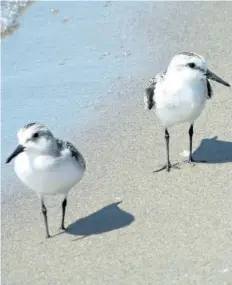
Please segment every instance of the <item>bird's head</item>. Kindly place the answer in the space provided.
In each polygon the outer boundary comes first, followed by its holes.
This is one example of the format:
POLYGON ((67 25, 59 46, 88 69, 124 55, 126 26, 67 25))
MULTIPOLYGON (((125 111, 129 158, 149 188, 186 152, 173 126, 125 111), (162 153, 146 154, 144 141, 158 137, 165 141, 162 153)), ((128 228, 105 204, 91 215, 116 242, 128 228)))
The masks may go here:
POLYGON ((54 137, 50 130, 49 130, 45 125, 37 123, 30 123, 25 126, 19 130, 17 135, 18 137, 18 141, 19 145, 18 146, 8 158, 5 163, 8 163, 14 158, 21 153, 25 151, 33 153, 47 153, 50 151, 54 144, 54 137))
POLYGON ((226 86, 230 87, 229 83, 223 80, 208 69, 208 65, 205 59, 201 56, 194 53, 187 52, 183 52, 174 56, 171 61, 169 65, 168 70, 169 73, 174 73, 174 71, 177 75, 182 77, 189 81, 198 80, 203 78, 207 78, 213 80, 222 84, 226 86))

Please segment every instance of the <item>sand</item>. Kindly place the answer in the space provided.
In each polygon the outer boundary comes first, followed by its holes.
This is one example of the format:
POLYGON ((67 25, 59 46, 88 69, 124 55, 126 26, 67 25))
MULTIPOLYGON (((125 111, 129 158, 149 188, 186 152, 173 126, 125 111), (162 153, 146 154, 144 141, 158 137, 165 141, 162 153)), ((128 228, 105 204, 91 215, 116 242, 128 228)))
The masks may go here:
MULTIPOLYGON (((165 161, 165 145, 163 132, 155 118, 154 113, 143 110, 143 85, 147 79, 165 66, 173 53, 184 50, 191 50, 204 55, 209 61, 211 70, 231 83, 232 58, 231 54, 232 4, 228 2, 164 3, 137 3, 138 11, 133 16, 133 38, 141 39, 141 57, 145 52, 148 59, 143 65, 138 65, 139 57, 131 52, 134 63, 130 68, 128 76, 123 75, 117 80, 110 78, 105 90, 114 94, 109 101, 101 101, 95 122, 85 123, 85 127, 72 138, 86 158, 87 164, 87 172, 81 183, 72 190, 68 202, 66 223, 68 232, 57 235, 61 212, 60 199, 47 199, 50 231, 55 237, 46 240, 38 199, 34 193, 26 190, 21 184, 17 185, 19 192, 4 201, 2 205, 2 284, 102 284, 154 284, 161 285, 178 284, 185 285, 190 284, 211 285, 232 284, 232 224, 231 220, 232 186, 231 178, 232 146, 231 119, 232 93, 230 89, 214 84, 214 96, 196 124, 194 137, 195 157, 201 159, 209 159, 210 163, 191 166, 181 163, 181 169, 157 174, 151 172, 165 161)), ((188 148, 188 125, 181 125, 170 130, 171 140, 171 161, 176 162, 186 159, 180 154, 188 148)), ((106 9, 114 9, 114 5, 125 5, 112 2, 106 9)), ((129 23, 125 23, 125 34, 130 30, 129 23)))

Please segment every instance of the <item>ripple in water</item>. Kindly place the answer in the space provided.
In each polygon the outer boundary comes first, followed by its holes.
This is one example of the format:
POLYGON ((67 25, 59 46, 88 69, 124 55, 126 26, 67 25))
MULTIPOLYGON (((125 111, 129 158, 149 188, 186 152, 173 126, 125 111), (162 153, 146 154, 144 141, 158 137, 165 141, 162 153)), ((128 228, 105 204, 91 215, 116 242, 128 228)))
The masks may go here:
POLYGON ((0 18, 1 30, 1 36, 8 34, 8 33, 13 31, 18 25, 17 19, 20 14, 32 1, 26 0, 9 0, 5 1, 1 1, 1 14, 0 18))

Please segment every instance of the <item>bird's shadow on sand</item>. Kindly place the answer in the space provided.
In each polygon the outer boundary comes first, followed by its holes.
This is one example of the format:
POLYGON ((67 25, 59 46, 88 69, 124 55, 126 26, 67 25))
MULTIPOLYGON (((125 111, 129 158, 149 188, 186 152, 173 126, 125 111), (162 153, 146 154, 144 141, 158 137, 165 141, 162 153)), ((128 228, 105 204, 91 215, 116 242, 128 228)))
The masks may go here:
POLYGON ((73 223, 69 225, 66 229, 66 233, 77 236, 83 236, 77 239, 81 239, 85 237, 115 230, 121 228, 125 227, 131 224, 135 219, 133 215, 119 208, 118 205, 122 202, 117 202, 109 205, 93 213, 86 217, 79 219, 73 223))
POLYGON ((210 139, 203 139, 198 147, 193 153, 193 155, 194 159, 199 160, 205 160, 207 164, 225 163, 232 162, 232 142, 219 140, 217 136, 214 137, 210 139))

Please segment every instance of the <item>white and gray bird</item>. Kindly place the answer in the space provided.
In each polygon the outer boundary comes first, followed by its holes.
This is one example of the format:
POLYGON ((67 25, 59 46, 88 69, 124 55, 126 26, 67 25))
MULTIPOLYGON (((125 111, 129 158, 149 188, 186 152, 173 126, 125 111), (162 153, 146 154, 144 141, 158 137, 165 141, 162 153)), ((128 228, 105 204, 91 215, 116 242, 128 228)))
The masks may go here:
POLYGON ((171 167, 176 165, 171 165, 169 157, 169 134, 168 129, 175 125, 186 122, 190 124, 189 133, 190 147, 189 162, 193 162, 192 149, 193 127, 195 120, 199 117, 205 106, 207 99, 212 98, 212 89, 208 79, 210 79, 229 87, 231 86, 209 70, 205 59, 201 56, 191 52, 182 52, 173 57, 166 71, 158 74, 153 78, 149 82, 145 89, 145 94, 144 98, 145 108, 150 110, 153 108, 158 119, 164 128, 165 132, 167 159, 167 164, 154 172, 158 172, 165 169, 169 172, 171 167))
POLYGON ((18 146, 5 162, 8 163, 14 158, 14 169, 18 177, 25 185, 38 194, 41 202, 42 211, 44 218, 46 233, 46 237, 50 237, 47 218, 47 210, 44 203, 44 196, 49 195, 55 195, 59 194, 64 196, 62 204, 62 214, 61 229, 65 229, 64 223, 66 206, 67 204, 67 196, 71 188, 83 178, 86 166, 84 158, 78 150, 69 142, 60 140, 54 137, 52 133, 45 125, 37 123, 29 123, 18 131, 18 146))

